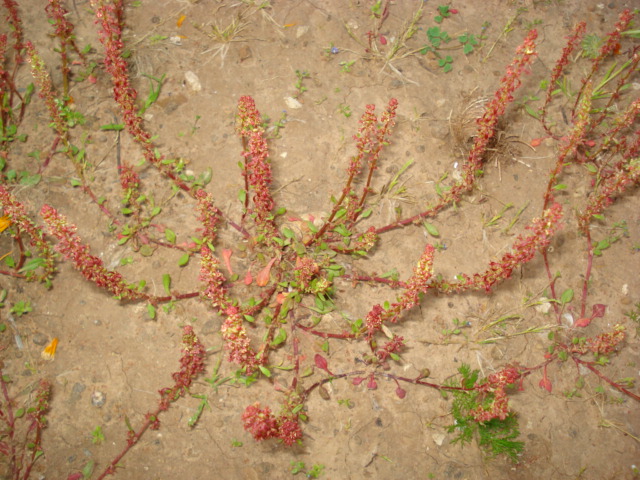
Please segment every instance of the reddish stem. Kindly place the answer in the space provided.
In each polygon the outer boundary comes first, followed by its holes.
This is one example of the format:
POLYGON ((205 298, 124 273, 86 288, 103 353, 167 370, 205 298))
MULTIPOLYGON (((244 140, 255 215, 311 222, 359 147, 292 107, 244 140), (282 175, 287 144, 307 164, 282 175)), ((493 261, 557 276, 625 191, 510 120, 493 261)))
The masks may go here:
POLYGON ((584 366, 590 370, 607 383, 617 390, 635 400, 640 402, 640 396, 639 396, 625 388, 619 384, 613 381, 600 372, 600 371, 593 366, 592 362, 586 362, 579 358, 572 356, 572 358, 576 363, 584 366))

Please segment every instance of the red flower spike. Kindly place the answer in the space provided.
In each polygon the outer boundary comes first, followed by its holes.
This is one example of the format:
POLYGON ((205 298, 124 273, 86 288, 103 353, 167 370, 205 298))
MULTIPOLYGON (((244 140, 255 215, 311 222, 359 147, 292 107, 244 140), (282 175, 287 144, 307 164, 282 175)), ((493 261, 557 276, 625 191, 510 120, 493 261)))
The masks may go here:
POLYGON ((596 318, 601 318, 603 317, 605 313, 606 307, 604 304, 594 304, 592 308, 592 312, 591 319, 596 318))

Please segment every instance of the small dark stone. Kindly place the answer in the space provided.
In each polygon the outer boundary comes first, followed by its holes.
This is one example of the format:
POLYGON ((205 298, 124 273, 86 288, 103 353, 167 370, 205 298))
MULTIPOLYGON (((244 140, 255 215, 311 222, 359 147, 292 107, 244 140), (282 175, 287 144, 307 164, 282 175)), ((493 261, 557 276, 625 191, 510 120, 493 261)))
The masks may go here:
POLYGON ((158 24, 160 21, 160 17, 158 16, 154 16, 151 18, 151 22, 154 24, 158 24))
POLYGON ((73 403, 77 402, 81 398, 82 394, 86 388, 87 387, 83 384, 78 382, 73 385, 71 393, 69 399, 69 401, 73 403))

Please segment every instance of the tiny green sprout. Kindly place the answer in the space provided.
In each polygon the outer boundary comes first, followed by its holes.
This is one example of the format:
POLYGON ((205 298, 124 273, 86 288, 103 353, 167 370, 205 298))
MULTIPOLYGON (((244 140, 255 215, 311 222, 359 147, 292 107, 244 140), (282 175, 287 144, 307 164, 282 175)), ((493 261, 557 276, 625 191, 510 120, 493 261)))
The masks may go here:
POLYGON ((438 15, 434 17, 434 21, 439 24, 446 18, 450 17, 452 13, 457 13, 457 10, 453 9, 446 5, 441 5, 437 7, 437 9, 439 14, 438 15))
POLYGON ((352 114, 350 106, 343 103, 340 103, 338 108, 338 112, 341 113, 346 117, 344 118, 349 118, 352 114))
POLYGON ((105 441, 105 437, 101 426, 99 425, 97 426, 96 426, 92 432, 92 442, 93 444, 98 445, 105 441))
POLYGON ((305 463, 301 461, 291 461, 291 464, 292 468, 291 473, 294 475, 305 471, 306 467, 305 463))
POLYGON ((343 61, 339 63, 342 72, 348 73, 351 71, 351 67, 355 64, 356 61, 354 60, 352 61, 343 61))
POLYGON ((295 72, 297 79, 296 84, 295 82, 295 87, 297 91, 296 97, 299 97, 303 93, 308 90, 307 88, 303 86, 303 80, 309 78, 310 78, 310 74, 306 71, 304 71, 296 70, 295 72))
POLYGON ((439 67, 441 67, 445 73, 447 73, 453 69, 452 65, 453 59, 451 56, 447 55, 446 57, 438 59, 438 63, 439 67))
POLYGON ((463 45, 463 52, 466 56, 470 54, 474 51, 474 47, 478 45, 479 43, 475 36, 469 33, 466 33, 458 37, 459 42, 463 45))
POLYGON ((236 439, 233 439, 231 442, 231 446, 234 447, 241 447, 243 446, 243 442, 236 439))
POLYGON ((32 306, 30 301, 19 301, 14 304, 10 310, 10 312, 19 317, 28 313, 32 311, 32 306))

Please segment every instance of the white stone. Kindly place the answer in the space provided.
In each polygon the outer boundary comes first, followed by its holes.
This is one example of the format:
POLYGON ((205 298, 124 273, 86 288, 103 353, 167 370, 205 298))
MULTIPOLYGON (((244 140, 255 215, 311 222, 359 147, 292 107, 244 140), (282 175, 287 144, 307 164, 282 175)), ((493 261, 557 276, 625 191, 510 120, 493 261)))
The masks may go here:
POLYGON ((190 71, 186 71, 184 75, 186 85, 194 92, 199 92, 203 89, 200 81, 198 77, 194 72, 190 71))
POLYGON ((286 97, 284 98, 287 108, 294 109, 298 109, 302 108, 302 104, 296 99, 292 97, 286 97))

